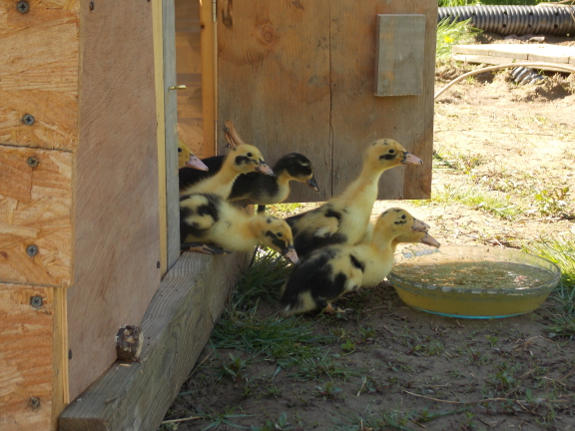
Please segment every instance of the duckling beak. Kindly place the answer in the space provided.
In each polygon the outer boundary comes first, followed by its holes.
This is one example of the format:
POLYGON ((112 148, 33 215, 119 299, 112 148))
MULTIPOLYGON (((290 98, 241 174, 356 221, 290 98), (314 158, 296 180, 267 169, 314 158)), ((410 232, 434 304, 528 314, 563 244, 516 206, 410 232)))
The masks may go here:
POLYGON ((412 154, 408 152, 404 152, 404 159, 403 157, 402 164, 404 164, 419 165, 423 163, 422 159, 419 158, 412 154))
POLYGON ((320 190, 318 186, 314 177, 312 177, 306 181, 306 184, 312 188, 317 192, 321 191, 320 190))
POLYGON ((434 238, 427 233, 426 234, 420 241, 421 243, 425 244, 438 248, 440 247, 440 243, 434 238))
POLYGON ((275 174, 271 168, 264 162, 261 162, 260 165, 255 168, 257 172, 274 177, 276 175, 275 174))
POLYGON ((282 251, 282 255, 296 265, 300 263, 300 261, 296 251, 293 246, 288 247, 282 251))
POLYGON ((413 225, 411 229, 414 231, 421 232, 427 232, 429 229, 429 225, 417 219, 414 219, 414 221, 413 225))
POLYGON ((208 171, 210 169, 197 157, 192 155, 185 165, 188 167, 204 171, 208 171))

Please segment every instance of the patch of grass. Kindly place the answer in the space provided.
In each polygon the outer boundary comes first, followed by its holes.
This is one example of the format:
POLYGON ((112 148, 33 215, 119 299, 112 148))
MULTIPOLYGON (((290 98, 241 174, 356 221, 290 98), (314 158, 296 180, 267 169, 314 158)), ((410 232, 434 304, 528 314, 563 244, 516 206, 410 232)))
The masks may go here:
POLYGON ((481 30, 471 28, 469 25, 470 20, 458 22, 450 22, 446 19, 441 21, 437 26, 436 41, 436 61, 447 61, 451 56, 452 45, 463 44, 472 41, 475 34, 481 30))
POLYGON ((525 251, 533 253, 545 258, 557 264, 561 270, 561 278, 560 283, 553 295, 556 300, 562 305, 558 312, 552 318, 552 324, 547 327, 550 332, 550 337, 567 337, 573 339, 575 336, 575 241, 571 240, 544 239, 536 243, 524 247, 525 251))
POLYGON ((523 210, 511 201, 511 196, 498 196, 496 197, 486 194, 477 187, 462 185, 457 187, 447 184, 443 190, 439 190, 432 196, 432 201, 438 203, 448 203, 458 202, 477 210, 485 211, 503 219, 512 220, 523 214, 523 210))

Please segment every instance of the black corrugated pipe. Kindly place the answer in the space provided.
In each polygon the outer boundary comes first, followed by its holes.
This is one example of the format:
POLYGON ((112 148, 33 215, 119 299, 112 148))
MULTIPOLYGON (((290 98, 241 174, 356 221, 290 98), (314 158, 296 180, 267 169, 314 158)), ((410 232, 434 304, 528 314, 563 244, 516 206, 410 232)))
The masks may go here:
POLYGON ((540 35, 568 35, 575 36, 575 6, 516 6, 503 5, 499 6, 469 6, 439 7, 438 22, 447 19, 458 22, 467 20, 471 18, 470 24, 474 27, 489 32, 504 35, 514 34, 519 35, 531 34, 540 35))

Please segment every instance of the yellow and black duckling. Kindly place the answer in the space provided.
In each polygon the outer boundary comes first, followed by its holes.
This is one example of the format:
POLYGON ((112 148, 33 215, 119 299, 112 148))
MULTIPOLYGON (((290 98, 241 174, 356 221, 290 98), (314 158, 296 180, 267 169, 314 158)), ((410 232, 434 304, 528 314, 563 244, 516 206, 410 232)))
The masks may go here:
POLYGON ((234 148, 225 156, 220 170, 213 175, 187 187, 180 188, 180 196, 195 193, 212 193, 227 198, 231 191, 234 183, 238 176, 243 173, 254 172, 273 176, 274 172, 265 162, 261 153, 256 147, 248 144, 240 144, 234 148))
POLYGON ((420 232, 426 236, 429 227, 401 208, 391 208, 381 214, 375 225, 371 242, 354 245, 331 245, 315 251, 300 265, 296 267, 283 288, 279 303, 281 315, 286 316, 298 313, 303 313, 316 309, 331 309, 331 303, 346 293, 364 287, 374 286, 381 282, 391 271, 394 256, 393 241, 404 235, 411 240, 411 232, 420 232))
POLYGON ((186 168, 197 169, 201 171, 207 171, 208 167, 198 157, 194 156, 186 144, 179 140, 178 141, 178 169, 186 168))
POLYGON ((212 194, 192 194, 180 198, 180 232, 182 248, 213 254, 237 251, 252 251, 259 242, 278 252, 295 264, 300 262, 293 246, 293 239, 291 230, 285 221, 269 215, 249 215, 244 210, 237 208, 218 195, 212 194))
POLYGON ((420 165, 422 160, 408 152, 403 146, 393 139, 379 139, 368 146, 365 152, 362 170, 358 178, 348 186, 342 194, 333 198, 318 208, 286 219, 292 229, 296 251, 302 260, 313 251, 324 246, 332 244, 343 244, 354 245, 361 241, 365 233, 372 209, 378 194, 378 182, 381 175, 384 171, 403 164, 420 165))
MULTIPOLYGON (((230 194, 227 199, 231 201, 248 200, 257 205, 264 205, 280 203, 286 200, 291 191, 290 182, 297 181, 308 185, 317 192, 320 191, 314 176, 312 163, 307 157, 298 153, 291 153, 281 157, 272 168, 275 176, 260 175, 259 173, 253 172, 240 175, 235 181, 230 194)), ((192 171, 188 169, 180 171, 180 188, 188 186, 216 173, 220 169, 223 162, 223 155, 202 159, 209 168, 208 172, 192 171)))

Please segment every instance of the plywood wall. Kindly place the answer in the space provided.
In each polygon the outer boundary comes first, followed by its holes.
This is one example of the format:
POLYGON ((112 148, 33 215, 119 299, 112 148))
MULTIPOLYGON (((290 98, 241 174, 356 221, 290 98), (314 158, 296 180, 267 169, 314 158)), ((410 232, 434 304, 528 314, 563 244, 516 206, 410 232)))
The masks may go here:
POLYGON ((0 284, 0 357, 0 429, 25 431, 51 430, 52 403, 54 397, 53 376, 54 289, 15 284, 0 284), (37 307, 31 305, 31 298, 40 298, 42 304, 37 307))

